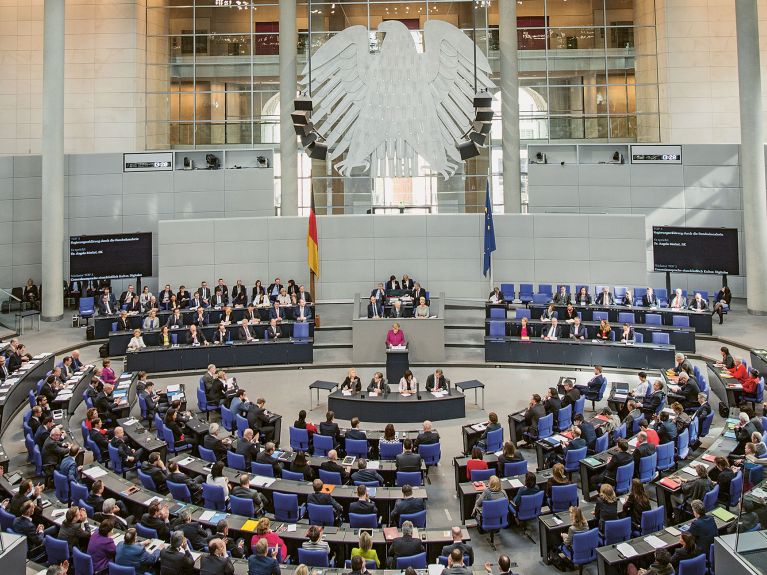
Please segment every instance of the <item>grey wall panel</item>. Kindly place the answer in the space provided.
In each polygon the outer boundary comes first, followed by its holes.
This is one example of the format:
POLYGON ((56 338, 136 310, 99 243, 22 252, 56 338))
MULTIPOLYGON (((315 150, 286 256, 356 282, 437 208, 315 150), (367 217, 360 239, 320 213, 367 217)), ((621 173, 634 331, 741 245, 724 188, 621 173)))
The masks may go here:
POLYGON ((632 185, 630 189, 630 201, 633 208, 641 207, 656 208, 674 208, 683 209, 685 200, 683 187, 652 187, 632 185))
MULTIPOLYGON (((493 273, 496 283, 507 282, 514 282, 527 281, 531 278, 535 278, 535 261, 531 259, 524 260, 520 259, 515 260, 501 259, 493 257, 493 273)), ((484 285, 488 285, 486 281, 484 285)), ((449 289, 446 293, 450 293, 449 289)))
POLYGON ((645 186, 680 187, 684 186, 684 173, 682 165, 651 165, 633 164, 631 167, 631 186, 645 186))
POLYGON ((0 244, 11 243, 11 241, 21 243, 38 242, 41 240, 42 228, 42 223, 39 221, 29 221, 27 222, 13 222, 13 226, 0 226, 0 244), (13 239, 5 237, 5 232, 10 233, 12 230, 13 239))
POLYGON ((544 214, 565 213, 569 213, 576 214, 580 213, 580 208, 576 206, 538 206, 530 205, 528 209, 530 214, 537 214, 539 213, 544 214))
POLYGON ((364 215, 350 215, 343 218, 335 218, 321 217, 317 218, 318 234, 324 239, 337 238, 348 242, 347 238, 370 238, 374 237, 373 228, 370 220, 370 216, 364 215))
POLYGON ((42 172, 42 158, 38 155, 26 155, 24 156, 14 156, 13 160, 14 164, 13 173, 15 178, 20 177, 40 177, 42 172))
MULTIPOLYGON (((496 242, 497 250, 493 255, 494 260, 503 259, 530 259, 534 251, 535 241, 532 234, 528 237, 499 237, 496 233, 496 242)), ((483 252, 484 242, 483 237, 478 239, 479 245, 477 253, 483 252)))
POLYGON ((269 253, 269 262, 295 262, 300 261, 305 263, 307 259, 305 232, 304 236, 299 239, 295 237, 292 239, 283 239, 276 243, 270 244, 269 253))
POLYGON ((579 172, 578 166, 573 164, 569 164, 562 166, 558 164, 529 164, 528 171, 530 178, 535 180, 536 184, 544 186, 549 185, 561 185, 565 182, 572 184, 577 184, 579 172))
POLYGON ((554 283, 560 281, 566 281, 574 283, 588 283, 591 281, 589 273, 589 263, 587 257, 583 257, 579 259, 539 260, 535 261, 535 274, 533 283, 537 285, 539 283, 554 283))
POLYGON ((130 172, 122 174, 123 184, 123 192, 129 195, 158 194, 172 194, 174 185, 173 172, 130 172))
POLYGON ((376 284, 380 281, 388 280, 391 275, 395 275, 397 279, 401 278, 403 274, 408 274, 413 280, 421 282, 425 289, 431 289, 428 282, 427 272, 428 270, 428 261, 425 259, 414 259, 403 253, 401 258, 392 257, 387 260, 385 255, 377 255, 374 261, 374 274, 372 279, 376 284))
POLYGON ((108 173, 106 174, 94 174, 72 175, 68 176, 69 194, 70 197, 79 196, 85 196, 89 197, 122 194, 122 173, 108 173))
POLYGON ((401 235, 388 237, 384 235, 375 238, 375 258, 394 259, 401 256, 407 259, 426 259, 428 248, 425 240, 425 236, 409 236, 401 235))
POLYGON ((537 214, 533 216, 534 236, 536 239, 541 238, 551 238, 556 237, 561 238, 584 237, 588 237, 588 219, 580 215, 550 214, 543 216, 537 214))
MULTIPOLYGON (((23 285, 23 280, 19 282, 13 282, 13 266, 9 265, 0 266, 0 286, 9 291, 13 287, 23 285)), ((39 275, 32 277, 40 277, 39 275)))
POLYGON ((178 194, 174 195, 174 213, 179 214, 194 214, 210 212, 218 212, 223 213, 224 209, 222 196, 205 191, 188 191, 182 194, 178 194))
POLYGON ((693 166, 733 165, 736 166, 740 164, 739 151, 739 145, 735 144, 707 144, 703 145, 687 144, 682 146, 682 152, 683 164, 693 166))
POLYGON ((732 187, 740 187, 740 171, 738 166, 685 166, 684 171, 684 176, 685 186, 690 187, 707 187, 711 188, 732 187))
POLYGON ((28 199, 14 200, 13 207, 14 220, 18 221, 39 220, 41 216, 41 198, 35 199, 28 199))
POLYGON ((14 178, 14 161, 12 156, 2 156, 0 159, 0 179, 10 178, 14 178))
POLYGON ((685 205, 687 209, 711 209, 742 210, 742 188, 721 188, 687 187, 684 192, 685 205))
POLYGON ((27 279, 32 278, 34 282, 36 278, 41 277, 41 265, 38 263, 26 263, 22 262, 13 266, 12 271, 11 283, 9 284, 4 283, 0 285, 6 286, 9 285, 12 287, 21 286, 25 285, 27 279))
POLYGON ((686 217, 687 225, 693 227, 724 227, 741 228, 742 224, 742 211, 738 210, 687 210, 686 217))
POLYGON ((143 215, 151 215, 155 216, 155 221, 160 216, 167 218, 172 216, 174 212, 174 205, 173 196, 169 194, 160 194, 154 193, 134 196, 127 194, 123 196, 123 203, 122 212, 124 216, 143 215))
MULTIPOLYGON (((520 215, 500 215, 494 217, 494 228, 497 240, 500 238, 532 238, 534 231, 534 225, 535 217, 531 215, 518 214, 520 215)), ((480 220, 479 229, 479 233, 484 234, 481 217, 473 216, 480 220)), ((472 216, 463 216, 467 218, 472 216)))
POLYGON ((587 238, 582 238, 578 237, 574 238, 549 238, 537 236, 535 240, 535 259, 538 261, 550 259, 573 260, 584 259, 589 260, 589 243, 587 238))
POLYGON ((12 193, 14 198, 19 199, 41 198, 42 192, 42 177, 22 177, 13 179, 12 193))
POLYGON ((375 240, 372 238, 365 237, 355 238, 354 242, 347 239, 335 238, 326 238, 322 237, 321 248, 322 257, 323 261, 331 261, 335 260, 339 261, 346 262, 351 266, 353 261, 364 260, 372 259, 374 253, 375 240))
POLYGON ((538 207, 556 207, 561 206, 578 207, 580 204, 578 185, 563 185, 551 186, 541 185, 537 184, 528 186, 528 191, 530 198, 530 203, 538 207))
POLYGON ((626 187, 630 185, 631 174, 629 165, 607 164, 583 164, 578 166, 579 170, 578 182, 581 187, 588 186, 605 186, 626 187))
POLYGON ((611 212, 616 208, 629 208, 631 205, 631 195, 629 186, 595 186, 585 186, 580 188, 580 203, 581 207, 590 207, 598 209, 604 212, 611 212))
POLYGON ((616 261, 610 262, 608 266, 604 262, 592 260, 589 264, 591 278, 594 283, 613 285, 642 285, 646 280, 646 265, 639 265, 635 262, 626 261, 620 262, 616 261))
POLYGON ((477 258, 484 248, 483 240, 475 236, 471 238, 461 237, 428 237, 426 244, 427 252, 429 259, 468 259, 477 258))
POLYGON ((13 265, 37 264, 41 263, 41 242, 32 242, 28 243, 15 243, 14 248, 11 254, 13 265))
POLYGON ((123 198, 120 193, 119 195, 93 195, 88 197, 74 196, 69 196, 69 208, 71 213, 76 214, 80 217, 95 217, 114 216, 118 217, 122 214, 123 206, 123 198))
POLYGON ((223 170, 191 170, 187 171, 183 170, 173 172, 174 176, 174 188, 177 192, 202 191, 219 193, 225 189, 224 184, 224 177, 223 170))
POLYGON ((14 183, 15 183, 13 178, 0 178, 0 200, 13 200, 14 196, 14 183))
MULTIPOLYGON (((11 225, 4 225, 0 226, 0 246, 10 246, 13 242, 14 233, 16 226, 16 222, 11 225)), ((34 238, 28 238, 27 241, 32 241, 40 238, 40 231, 39 226, 37 230, 38 235, 34 238)), ((24 224, 19 224, 22 226, 24 224)), ((7 249, 10 250, 10 247, 7 249)))
MULTIPOLYGON (((438 218, 426 218, 427 230, 427 234, 430 239, 435 238, 447 237, 452 238, 473 238, 477 236, 478 230, 482 230, 484 218, 482 216, 468 217, 463 214, 458 215, 442 215, 438 218)), ((499 234, 498 229, 495 234, 499 234)), ((430 243, 430 252, 432 246, 430 243)))
POLYGON ((468 282, 473 281, 481 274, 482 268, 482 263, 480 257, 476 257, 471 259, 429 259, 427 269, 428 289, 434 293, 435 289, 432 284, 436 282, 450 283, 454 281, 468 282))
POLYGON ((107 174, 122 173, 122 168, 123 154, 119 153, 110 153, 108 154, 93 154, 73 155, 67 156, 67 168, 69 174, 107 174))
POLYGON ((605 238, 630 238, 635 239, 642 236, 644 229, 643 223, 641 219, 636 217, 616 215, 607 215, 605 216, 590 216, 588 220, 590 237, 605 238))
MULTIPOLYGON (((354 282, 368 282, 372 290, 376 283, 385 279, 382 275, 377 277, 374 270, 375 262, 370 258, 365 260, 354 260, 352 266, 352 262, 345 262, 337 260, 326 261, 322 261, 320 272, 320 279, 327 277, 332 280, 334 278, 344 278, 354 282)), ((302 276, 305 277, 308 272, 304 271, 302 276)), ((396 275, 400 277, 401 273, 396 275)))
POLYGON ((233 242, 226 242, 218 241, 214 244, 215 248, 215 260, 217 265, 222 264, 228 264, 240 262, 257 263, 265 264, 269 262, 268 255, 268 242, 255 240, 244 240, 233 242))
POLYGON ((0 222, 9 222, 13 220, 14 210, 13 211, 14 203, 12 199, 6 200, 0 200, 0 222))
POLYGON ((268 238, 268 228, 264 225, 254 225, 251 219, 247 218, 242 220, 238 219, 218 220, 213 222, 216 241, 233 241, 235 242, 244 240, 249 241, 266 241, 268 238))
POLYGON ((108 217, 94 217, 77 217, 68 219, 68 235, 74 236, 77 235, 84 235, 118 233, 122 232, 122 218, 118 216, 108 217))
POLYGON ((374 235, 378 238, 403 238, 426 237, 426 224, 427 216, 423 215, 407 215, 403 217, 395 215, 379 215, 372 219, 374 235))
POLYGON ((590 260, 595 261, 602 261, 606 262, 627 261, 644 261, 646 252, 646 242, 642 239, 602 238, 593 238, 589 238, 588 249, 590 260))

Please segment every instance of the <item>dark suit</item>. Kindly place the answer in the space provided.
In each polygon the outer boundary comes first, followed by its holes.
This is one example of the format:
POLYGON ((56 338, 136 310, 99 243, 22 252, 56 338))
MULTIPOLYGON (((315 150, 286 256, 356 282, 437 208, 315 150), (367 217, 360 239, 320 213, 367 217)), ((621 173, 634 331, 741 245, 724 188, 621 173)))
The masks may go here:
POLYGON ((639 470, 640 459, 647 456, 651 455, 656 452, 656 447, 652 444, 645 442, 640 445, 633 451, 632 456, 635 463, 635 468, 634 472, 635 476, 638 476, 639 470))
POLYGON ((394 280, 390 280, 385 284, 385 288, 387 292, 393 290, 401 290, 399 281, 394 280))
POLYGON ((397 557, 407 557, 421 553, 423 550, 423 546, 420 540, 416 539, 411 536, 404 536, 395 539, 390 546, 388 554, 390 565, 393 567, 396 563, 397 557))
POLYGON ((212 435, 206 434, 203 439, 203 448, 209 449, 213 451, 216 459, 223 461, 226 457, 228 450, 227 446, 223 442, 223 441, 212 435))
POLYGON ((104 300, 99 300, 97 304, 100 315, 110 315, 116 313, 117 309, 116 306, 111 303, 104 302, 104 300))
MULTIPOLYGON (((426 390, 431 391, 435 388, 435 375, 436 374, 432 373, 427 376, 426 383, 426 390)), ((446 378, 442 375, 441 375, 438 382, 439 388, 443 390, 446 389, 447 384, 446 383, 446 378)))
POLYGON ((390 388, 385 379, 382 379, 378 385, 372 379, 367 388, 367 392, 377 391, 385 394, 390 392, 390 388))
POLYGON ((329 472, 340 473, 343 484, 347 482, 349 478, 349 474, 347 472, 345 468, 340 465, 335 461, 331 460, 326 460, 320 465, 320 469, 329 472))
POLYGON ((188 307, 193 308, 205 307, 204 306, 204 304, 201 298, 194 298, 190 300, 189 305, 188 307))
POLYGON ((367 437, 365 432, 356 428, 351 428, 346 431, 345 435, 346 439, 359 440, 366 440, 367 437))
POLYGON ((602 292, 596 296, 596 303, 599 305, 603 305, 605 306, 614 304, 614 300, 612 294, 608 292, 606 293, 602 292))
POLYGON ((44 442, 42 450, 42 455, 43 465, 52 465, 57 466, 63 457, 64 457, 68 454, 69 450, 61 445, 61 442, 56 442, 49 436, 44 442))
POLYGON ((230 336, 228 331, 226 330, 222 332, 218 330, 214 333, 213 342, 218 344, 222 344, 230 340, 230 336))
POLYGON ((188 550, 176 550, 171 547, 167 547, 160 552, 160 564, 161 566, 160 575, 193 575, 194 571, 194 558, 188 550))
POLYGON ((260 451, 256 458, 256 463, 271 465, 275 477, 279 477, 281 474, 282 468, 278 460, 272 455, 271 455, 265 451, 260 451))
POLYGON ((206 554, 200 558, 200 575, 234 575, 234 565, 231 559, 225 556, 224 557, 206 554))
POLYGON ((244 439, 238 440, 235 452, 240 455, 243 455, 245 459, 246 468, 250 468, 251 462, 257 458, 259 451, 259 446, 255 443, 249 442, 244 439))
POLYGON ((400 516, 404 514, 413 514, 425 510, 425 505, 423 499, 412 497, 397 500, 393 509, 390 515, 390 523, 393 525, 398 525, 399 523, 400 516))
POLYGON ((349 513, 362 514, 373 514, 377 515, 378 513, 376 505, 373 501, 365 500, 356 500, 351 503, 349 507, 349 513))
POLYGON ((660 306, 660 303, 656 295, 653 293, 649 298, 646 294, 642 296, 642 305, 645 307, 654 307, 656 308, 660 306))
POLYGON ((413 289, 411 292, 411 296, 415 305, 419 304, 420 297, 426 298, 427 306, 429 302, 426 295, 426 291, 423 287, 418 290, 413 289))
POLYGON ((351 474, 351 480, 357 482, 369 482, 378 481, 380 485, 384 485, 384 480, 382 476, 376 471, 371 469, 361 469, 351 474))
POLYGON ((527 432, 531 433, 533 436, 537 436, 538 430, 538 422, 540 418, 546 416, 546 410, 544 404, 539 403, 529 408, 525 411, 523 422, 519 426, 518 433, 520 434, 527 432))
POLYGON ((243 341, 247 341, 251 339, 256 339, 257 337, 252 327, 248 325, 249 326, 241 326, 239 329, 239 339, 243 341))
POLYGON ((569 333, 571 339, 585 339, 589 337, 588 331, 587 327, 581 324, 577 325, 574 324, 570 326, 570 335, 569 333))
POLYGON ((177 316, 176 318, 175 314, 171 314, 166 323, 167 328, 179 328, 184 326, 184 320, 182 315, 177 316))
POLYGON ((186 341, 187 344, 192 345, 196 344, 201 345, 207 341, 202 331, 198 329, 194 337, 191 332, 187 334, 186 341))
MULTIPOLYGON (((128 317, 120 317, 117 321, 117 331, 127 331, 131 329, 131 327, 130 322, 128 317)), ((139 311, 141 310, 136 310, 139 311)))
POLYGON ((277 339, 282 336, 281 328, 279 325, 273 326, 270 325, 266 330, 266 334, 269 339, 277 339))
POLYGON ((211 305, 215 307, 222 307, 228 305, 228 297, 224 294, 220 293, 216 293, 213 297, 211 301, 211 305))
POLYGON ((469 564, 473 564, 474 560, 474 553, 472 548, 470 544, 461 541, 459 542, 455 542, 450 545, 443 546, 440 555, 447 557, 451 554, 452 550, 456 548, 460 549, 463 555, 469 557, 469 564))
POLYGON ((643 402, 642 412, 648 420, 654 415, 660 406, 662 402, 665 397, 665 393, 660 390, 659 391, 653 392, 647 400, 643 402))
POLYGON ((414 280, 409 278, 407 281, 404 281, 400 282, 401 289, 404 290, 412 291, 414 286, 414 280))
POLYGON ((383 301, 385 297, 385 291, 377 288, 373 290, 372 289, 370 296, 371 297, 375 297, 378 302, 382 304, 383 301))
POLYGON ((260 432, 266 436, 266 441, 273 441, 275 428, 271 423, 270 416, 266 414, 266 410, 258 407, 256 403, 251 403, 246 416, 248 421, 249 427, 256 432, 260 432))
POLYGON ((396 471, 412 472, 421 471, 422 458, 419 454, 405 451, 406 452, 401 453, 396 456, 396 471))
POLYGON ((307 503, 318 505, 328 505, 332 506, 334 510, 336 515, 340 515, 342 513, 343 509, 342 505, 333 499, 329 493, 315 492, 308 495, 307 499, 307 503))
POLYGON ((247 302, 247 287, 240 285, 235 285, 232 289, 232 293, 231 293, 233 305, 245 305, 247 302))
POLYGON ((203 549, 207 544, 208 537, 211 535, 198 523, 192 520, 192 522, 183 524, 178 527, 184 534, 192 548, 197 551, 203 550, 203 549))
POLYGON ((389 317, 392 318, 402 318, 407 317, 407 315, 405 310, 406 309, 401 307, 398 309, 394 306, 392 306, 389 311, 389 317))
POLYGON ((432 444, 439 443, 440 437, 438 433, 434 431, 430 431, 426 432, 421 432, 417 437, 415 442, 415 446, 432 444))
POLYGON ((384 314, 383 305, 379 303, 375 305, 369 303, 367 307, 367 317, 370 318, 376 317, 383 318, 384 314))
POLYGON ((340 438, 340 430, 338 424, 333 422, 322 421, 319 425, 319 433, 324 436, 329 436, 335 438, 335 442, 337 445, 340 438))
POLYGON ((550 325, 542 327, 541 332, 541 337, 557 338, 557 339, 561 337, 561 328, 559 325, 553 326, 555 325, 550 325))

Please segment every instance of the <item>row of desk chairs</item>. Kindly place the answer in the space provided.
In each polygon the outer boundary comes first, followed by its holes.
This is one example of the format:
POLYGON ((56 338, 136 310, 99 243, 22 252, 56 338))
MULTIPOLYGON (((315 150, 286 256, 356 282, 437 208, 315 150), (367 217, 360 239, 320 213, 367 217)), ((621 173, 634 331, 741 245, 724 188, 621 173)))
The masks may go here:
MULTIPOLYGON (((537 303, 548 303, 564 285, 567 293, 579 294, 582 287, 586 289, 587 293, 596 295, 602 292, 606 286, 609 290, 611 286, 601 285, 595 285, 593 291, 591 285, 575 284, 575 292, 571 291, 571 284, 538 284, 537 291, 532 283, 519 283, 519 293, 515 293, 515 283, 500 283, 500 289, 505 301, 509 301, 519 298, 524 304, 533 301, 537 303)), ((662 307, 667 307, 669 295, 667 288, 652 288, 662 307)), ((635 305, 641 305, 642 296, 646 293, 647 286, 640 286, 632 289, 635 305)), ((616 300, 622 300, 629 288, 628 286, 614 286, 611 291, 616 300)), ((700 293, 704 300, 708 300, 709 291, 705 290, 691 290, 692 294, 700 293)), ((684 288, 681 294, 687 299, 688 291, 684 288)))
MULTIPOLYGON (((618 324, 626 323, 630 325, 640 325, 634 312, 627 311, 618 313, 618 324)), ((651 326, 663 326, 663 319, 661 314, 653 313, 646 313, 644 316, 644 325, 651 326)), ((677 327, 690 327, 689 317, 686 315, 672 315, 672 326, 677 327)), ((514 318, 520 320, 525 317, 529 320, 533 319, 531 310, 527 308, 516 308, 514 318)), ((506 308, 490 308, 490 318, 495 319, 506 318, 506 308)), ((609 320, 609 314, 605 311, 592 311, 592 321, 609 320)), ((578 317, 582 317, 581 311, 577 312, 578 317)), ((556 310, 553 315, 558 318, 558 313, 556 310)))

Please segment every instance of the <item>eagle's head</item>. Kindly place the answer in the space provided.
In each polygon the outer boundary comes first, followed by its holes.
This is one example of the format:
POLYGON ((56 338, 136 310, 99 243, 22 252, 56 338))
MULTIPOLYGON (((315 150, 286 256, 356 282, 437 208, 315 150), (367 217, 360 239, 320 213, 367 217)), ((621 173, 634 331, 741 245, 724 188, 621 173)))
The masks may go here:
POLYGON ((383 43, 387 43, 394 39, 398 39, 401 40, 406 39, 412 42, 408 29, 400 20, 388 20, 383 22, 378 26, 378 30, 385 33, 383 43))

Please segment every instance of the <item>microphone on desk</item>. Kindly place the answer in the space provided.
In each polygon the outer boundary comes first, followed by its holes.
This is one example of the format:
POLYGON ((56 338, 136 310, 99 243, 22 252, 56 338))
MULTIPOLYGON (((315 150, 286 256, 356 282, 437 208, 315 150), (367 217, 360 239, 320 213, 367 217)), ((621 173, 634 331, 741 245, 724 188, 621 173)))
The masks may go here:
POLYGON ((417 379, 416 382, 416 392, 417 400, 421 400, 420 387, 420 383, 417 379))

